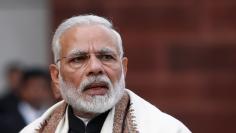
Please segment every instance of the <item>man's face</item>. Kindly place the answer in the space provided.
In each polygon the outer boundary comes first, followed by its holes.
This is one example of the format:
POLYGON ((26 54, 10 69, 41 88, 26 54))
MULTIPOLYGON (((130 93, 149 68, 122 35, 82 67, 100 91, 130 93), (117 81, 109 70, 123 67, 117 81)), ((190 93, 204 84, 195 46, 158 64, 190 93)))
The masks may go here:
POLYGON ((50 91, 50 87, 48 81, 43 77, 32 77, 32 78, 27 80, 22 87, 21 91, 20 93, 23 100, 27 102, 32 106, 37 109, 41 109, 50 106, 50 105, 53 101, 52 96, 50 91))
POLYGON ((107 96, 111 93, 111 89, 116 89, 120 87, 115 87, 121 79, 125 77, 126 72, 127 68, 127 58, 121 58, 118 48, 116 39, 113 34, 110 30, 101 26, 95 25, 93 26, 75 26, 65 31, 61 37, 60 44, 61 44, 60 61, 60 70, 55 71, 55 66, 51 67, 51 71, 52 77, 57 86, 60 87, 65 86, 63 87, 73 88, 78 91, 79 95, 84 98, 83 100, 91 101, 91 97, 103 97, 107 96), (106 78, 108 80, 102 80, 106 78), (59 80, 61 76, 61 81, 59 80), (84 83, 89 82, 86 84, 84 83))

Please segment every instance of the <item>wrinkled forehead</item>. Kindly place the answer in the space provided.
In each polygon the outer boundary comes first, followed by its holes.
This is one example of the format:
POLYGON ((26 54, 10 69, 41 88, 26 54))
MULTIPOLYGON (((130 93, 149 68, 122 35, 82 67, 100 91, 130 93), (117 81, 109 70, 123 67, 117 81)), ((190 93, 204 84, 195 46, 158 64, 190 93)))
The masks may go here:
POLYGON ((77 26, 74 26, 65 31, 61 36, 60 40, 61 48, 61 53, 60 51, 61 57, 64 56, 65 56, 71 53, 72 52, 78 51, 93 52, 98 52, 102 50, 107 50, 112 51, 117 54, 119 54, 118 42, 116 37, 113 32, 109 29, 103 26, 99 25, 89 25, 81 26, 75 25, 77 26))

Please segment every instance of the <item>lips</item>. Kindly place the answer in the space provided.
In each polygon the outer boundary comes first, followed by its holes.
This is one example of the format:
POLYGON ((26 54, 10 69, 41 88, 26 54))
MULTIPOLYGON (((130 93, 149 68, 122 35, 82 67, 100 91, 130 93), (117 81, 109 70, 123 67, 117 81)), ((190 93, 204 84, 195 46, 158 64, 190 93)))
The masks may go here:
POLYGON ((85 87, 83 91, 84 93, 88 93, 87 94, 92 96, 97 95, 105 95, 108 90, 108 88, 109 88, 107 83, 105 82, 94 82, 96 83, 92 83, 86 86, 85 87))

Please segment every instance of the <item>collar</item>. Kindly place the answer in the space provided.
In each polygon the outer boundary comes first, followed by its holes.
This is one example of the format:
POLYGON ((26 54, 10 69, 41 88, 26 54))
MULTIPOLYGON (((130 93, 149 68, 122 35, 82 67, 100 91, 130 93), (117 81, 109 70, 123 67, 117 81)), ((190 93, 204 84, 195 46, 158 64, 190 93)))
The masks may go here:
POLYGON ((85 124, 81 119, 74 115, 73 110, 71 106, 69 106, 68 109, 69 126, 69 133, 75 133, 73 132, 80 133, 96 133, 100 132, 103 126, 103 124, 110 110, 107 111, 97 116, 89 121, 87 125, 85 125, 85 124))

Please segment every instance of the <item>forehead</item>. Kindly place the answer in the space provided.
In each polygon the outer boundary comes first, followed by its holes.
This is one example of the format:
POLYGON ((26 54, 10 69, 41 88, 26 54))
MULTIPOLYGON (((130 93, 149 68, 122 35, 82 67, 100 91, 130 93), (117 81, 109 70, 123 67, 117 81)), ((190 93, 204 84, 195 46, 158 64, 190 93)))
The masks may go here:
POLYGON ((68 55, 71 52, 77 50, 91 52, 97 52, 102 49, 107 48, 105 49, 110 49, 118 53, 118 46, 114 33, 109 29, 103 26, 97 25, 92 25, 88 26, 74 26, 65 31, 62 35, 60 39, 61 49, 61 53, 60 51, 61 57, 68 55))

